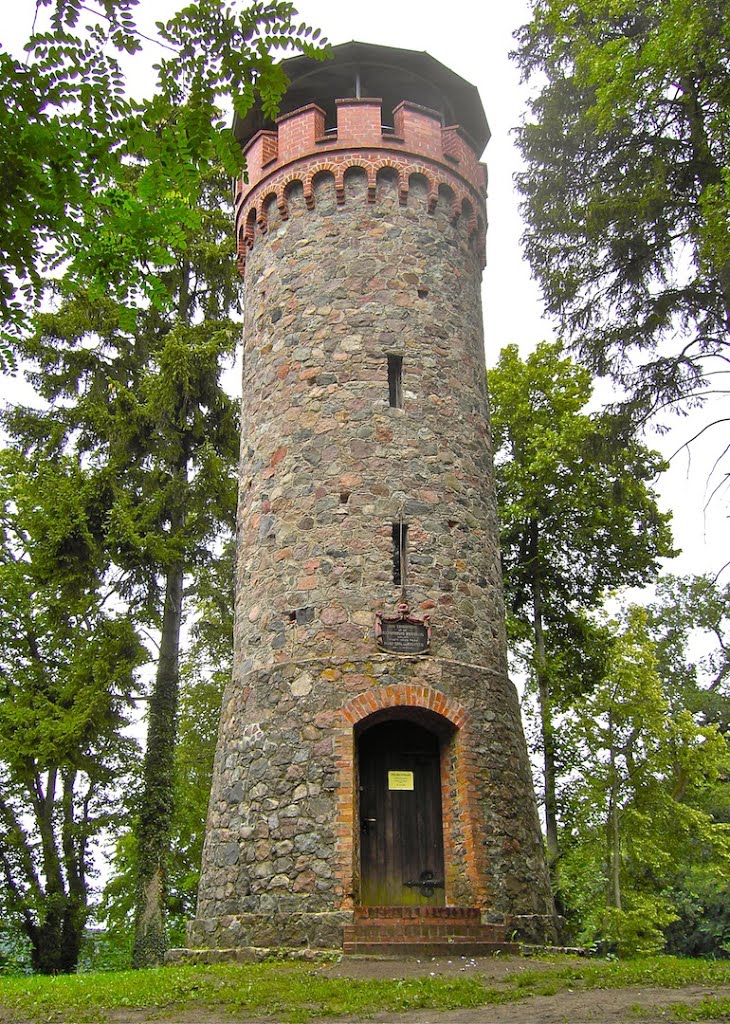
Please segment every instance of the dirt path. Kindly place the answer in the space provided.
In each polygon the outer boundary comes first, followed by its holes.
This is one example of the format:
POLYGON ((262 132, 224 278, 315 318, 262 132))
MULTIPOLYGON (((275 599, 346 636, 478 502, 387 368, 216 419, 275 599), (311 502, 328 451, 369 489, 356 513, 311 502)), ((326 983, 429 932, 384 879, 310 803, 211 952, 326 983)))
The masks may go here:
MULTIPOLYGON (((678 1019, 670 1008, 674 1005, 692 1006, 709 996, 730 998, 730 987, 723 989, 689 987, 681 990, 653 989, 649 988, 578 992, 565 991, 552 996, 535 996, 516 1003, 440 1012, 421 1010, 395 1014, 389 1013, 357 1018, 326 1018, 320 1024, 678 1024, 678 1019)), ((261 1020, 209 1011, 192 1011, 181 1015, 167 1016, 158 1012, 150 1015, 140 1011, 127 1011, 108 1015, 113 1024, 261 1024, 261 1020)), ((727 1022, 729 1018, 725 1017, 705 1018, 705 1022, 727 1022)))

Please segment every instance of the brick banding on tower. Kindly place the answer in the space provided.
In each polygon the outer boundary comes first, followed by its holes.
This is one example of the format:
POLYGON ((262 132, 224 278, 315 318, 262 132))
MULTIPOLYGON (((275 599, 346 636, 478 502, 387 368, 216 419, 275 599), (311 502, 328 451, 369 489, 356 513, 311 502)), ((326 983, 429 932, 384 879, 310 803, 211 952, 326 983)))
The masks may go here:
POLYGON ((476 92, 429 56, 346 43, 318 76, 300 57, 289 62, 293 102, 273 127, 265 123, 241 125, 249 178, 236 192, 236 231, 245 284, 243 391, 233 677, 224 697, 196 918, 188 928, 191 947, 212 949, 269 946, 340 947, 356 912, 378 900, 443 915, 452 907, 540 939, 552 938, 552 906, 516 692, 508 678, 480 301, 484 257, 486 171, 477 158, 489 134, 476 92), (400 654, 376 645, 375 616, 394 617, 405 606, 412 621, 429 619, 430 643, 425 653, 400 654), (357 63, 357 77, 389 102, 331 94, 357 63), (440 112, 464 101, 466 130, 440 112), (403 834, 427 838, 398 847, 399 820, 403 834))

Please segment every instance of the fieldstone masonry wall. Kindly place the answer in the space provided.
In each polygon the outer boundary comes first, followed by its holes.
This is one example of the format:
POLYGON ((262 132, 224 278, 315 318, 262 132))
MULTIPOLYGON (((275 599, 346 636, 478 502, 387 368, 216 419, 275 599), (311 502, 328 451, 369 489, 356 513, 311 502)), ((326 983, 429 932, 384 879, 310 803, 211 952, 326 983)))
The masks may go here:
POLYGON ((359 898, 359 830, 356 733, 371 716, 411 716, 440 735, 447 903, 481 907, 487 918, 511 921, 534 915, 543 936, 551 934, 550 895, 516 694, 507 675, 479 291, 483 256, 485 174, 456 128, 441 129, 433 113, 406 103, 397 113, 395 136, 382 134, 377 100, 342 103, 337 136, 324 139, 321 112, 313 106, 285 117, 277 133, 258 133, 248 150, 250 185, 240 193, 238 216, 246 283, 234 674, 223 707, 197 915, 188 932, 191 946, 293 945, 336 946, 359 898), (409 657, 380 653, 373 638, 375 613, 393 614, 403 595, 393 581, 392 526, 402 518, 408 526, 407 600, 414 614, 431 616, 433 639, 429 655, 409 657), (402 356, 402 408, 390 407, 387 355, 402 356))

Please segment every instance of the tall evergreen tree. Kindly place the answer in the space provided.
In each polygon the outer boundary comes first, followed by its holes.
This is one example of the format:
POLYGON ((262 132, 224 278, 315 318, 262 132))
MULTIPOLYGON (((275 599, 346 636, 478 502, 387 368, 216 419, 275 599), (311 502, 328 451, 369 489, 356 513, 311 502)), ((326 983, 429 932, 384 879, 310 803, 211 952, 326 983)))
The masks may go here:
POLYGON ((573 342, 591 371, 621 380, 641 416, 675 401, 696 402, 726 374, 730 328, 730 16, 728 4, 712 0, 532 0, 532 20, 519 31, 516 57, 524 76, 536 83, 535 97, 518 139, 527 167, 518 177, 526 223, 525 241, 528 258, 541 285, 548 310, 559 319, 563 336, 573 342))
MULTIPOLYGON (((39 393, 51 403, 48 410, 17 409, 7 418, 9 428, 40 451, 73 450, 107 482, 108 496, 104 544, 119 573, 119 593, 138 620, 159 631, 159 650, 149 706, 148 733, 138 818, 139 878, 135 964, 159 962, 164 951, 165 864, 169 847, 173 799, 173 775, 179 681, 179 654, 185 577, 207 561, 220 528, 231 528, 235 512, 235 468, 238 447, 237 408, 221 387, 220 376, 237 340, 238 325, 229 317, 237 302, 237 283, 226 206, 227 180, 218 172, 200 180, 196 221, 178 227, 180 237, 171 241, 167 258, 170 265, 159 277, 174 302, 140 308, 131 334, 122 303, 77 291, 56 313, 39 315, 36 334, 24 348, 38 368, 30 375, 39 393)), ((135 192, 138 177, 132 171, 117 188, 135 192)))

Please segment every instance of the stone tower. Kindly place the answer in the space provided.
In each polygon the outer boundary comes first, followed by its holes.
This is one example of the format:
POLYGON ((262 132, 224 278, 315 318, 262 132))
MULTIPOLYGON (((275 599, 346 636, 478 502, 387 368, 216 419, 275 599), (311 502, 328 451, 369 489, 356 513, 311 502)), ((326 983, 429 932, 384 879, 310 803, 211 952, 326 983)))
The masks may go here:
POLYGON ((238 186, 236 210, 239 257, 246 284, 234 673, 223 704, 197 912, 187 935, 191 947, 297 946, 342 947, 356 948, 352 923, 372 917, 402 921, 478 920, 544 940, 552 936, 551 900, 517 697, 507 673, 480 296, 486 232, 486 169, 478 160, 490 132, 476 90, 427 54, 351 42, 334 48, 334 59, 322 65, 301 56, 286 62, 291 85, 281 116, 269 126, 256 113, 236 126, 247 160, 248 180, 238 186))

